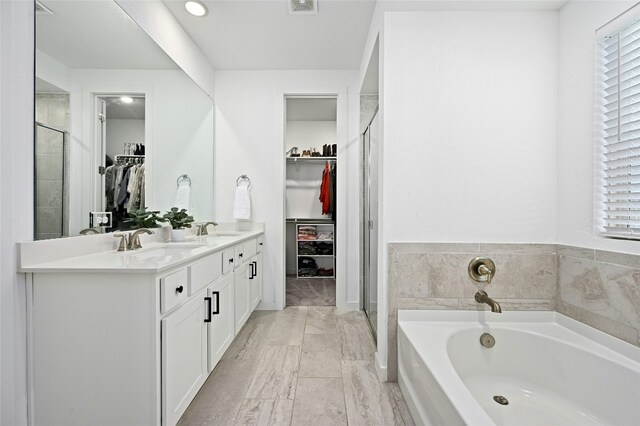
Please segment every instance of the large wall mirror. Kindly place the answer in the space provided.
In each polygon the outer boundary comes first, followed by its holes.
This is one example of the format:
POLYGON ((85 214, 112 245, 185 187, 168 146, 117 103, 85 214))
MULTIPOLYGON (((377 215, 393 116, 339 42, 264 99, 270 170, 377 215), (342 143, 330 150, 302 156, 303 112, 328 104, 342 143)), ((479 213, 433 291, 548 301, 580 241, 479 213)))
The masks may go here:
POLYGON ((140 207, 164 211, 175 205, 178 177, 187 175, 191 183, 189 210, 198 221, 213 219, 213 102, 114 1, 70 0, 40 0, 36 2, 35 165, 35 240, 78 235, 81 231, 98 224, 91 212, 111 212, 114 226, 101 230, 105 232, 130 227, 125 220, 131 210, 140 207))

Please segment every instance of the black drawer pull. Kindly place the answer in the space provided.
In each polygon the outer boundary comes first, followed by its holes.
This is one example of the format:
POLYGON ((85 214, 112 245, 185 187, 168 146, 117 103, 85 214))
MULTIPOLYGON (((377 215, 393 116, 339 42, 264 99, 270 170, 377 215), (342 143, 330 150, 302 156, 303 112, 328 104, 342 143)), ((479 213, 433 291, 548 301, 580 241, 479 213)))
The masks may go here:
POLYGON ((215 295, 216 298, 215 311, 212 311, 213 316, 214 315, 216 315, 220 314, 220 302, 219 297, 220 299, 219 292, 220 291, 214 291, 213 290, 212 295, 215 295))
POLYGON ((254 266, 254 262, 253 262, 249 264, 250 270, 250 275, 249 279, 252 280, 255 276, 254 266))
POLYGON ((231 257, 228 261, 229 263, 233 263, 234 261, 233 257, 232 259, 231 257))
POLYGON ((204 298, 206 306, 205 309, 207 316, 204 320, 205 323, 211 322, 211 297, 206 297, 204 298))
POLYGON ((243 253, 239 253, 239 257, 242 258, 243 257, 243 253))
POLYGON ((182 293, 184 289, 182 285, 176 288, 176 293, 182 293))

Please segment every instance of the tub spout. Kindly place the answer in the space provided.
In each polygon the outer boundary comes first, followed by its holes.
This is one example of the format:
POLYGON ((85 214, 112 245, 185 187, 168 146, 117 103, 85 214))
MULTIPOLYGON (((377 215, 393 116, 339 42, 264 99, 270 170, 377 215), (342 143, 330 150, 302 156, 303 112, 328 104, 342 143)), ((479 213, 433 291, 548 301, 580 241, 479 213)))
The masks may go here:
POLYGON ((500 304, 496 301, 489 297, 487 293, 484 291, 480 290, 475 294, 475 298, 476 302, 481 303, 485 303, 490 306, 491 310, 491 312, 500 313, 502 312, 500 304))

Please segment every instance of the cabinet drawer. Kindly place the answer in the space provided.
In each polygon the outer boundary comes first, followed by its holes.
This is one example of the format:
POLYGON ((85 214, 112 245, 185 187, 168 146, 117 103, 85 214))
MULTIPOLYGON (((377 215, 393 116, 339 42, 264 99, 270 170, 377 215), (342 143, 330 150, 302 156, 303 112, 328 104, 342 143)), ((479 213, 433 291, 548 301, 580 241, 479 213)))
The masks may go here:
POLYGON ((165 313, 183 301, 187 299, 187 270, 185 268, 160 279, 161 295, 161 313, 165 313))
POLYGON ((241 265, 248 260, 249 256, 244 253, 244 244, 239 244, 234 247, 235 253, 235 258, 234 262, 235 264, 235 268, 237 268, 241 265))
POLYGON ((229 249, 222 251, 222 274, 224 275, 234 270, 234 266, 235 250, 234 248, 229 248, 229 249))
POLYGON ((246 259, 247 259, 255 255, 257 251, 257 240, 255 239, 251 239, 253 240, 248 241, 243 244, 244 255, 246 259))
POLYGON ((256 240, 256 249, 259 254, 262 250, 263 246, 263 236, 259 236, 256 240))
POLYGON ((200 261, 188 267, 189 273, 189 295, 191 296, 203 288, 217 279, 222 275, 222 253, 219 252, 200 261))

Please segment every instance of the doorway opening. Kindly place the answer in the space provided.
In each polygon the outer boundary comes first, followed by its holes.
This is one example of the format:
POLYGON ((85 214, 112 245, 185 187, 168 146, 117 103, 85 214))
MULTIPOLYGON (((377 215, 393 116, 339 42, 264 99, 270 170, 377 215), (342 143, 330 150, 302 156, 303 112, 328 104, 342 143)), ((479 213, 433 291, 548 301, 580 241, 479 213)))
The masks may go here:
MULTIPOLYGON (((95 95, 96 114, 94 122, 94 129, 96 153, 96 179, 94 209, 98 211, 110 212, 112 216, 112 226, 104 230, 108 232, 132 228, 132 224, 129 220, 129 213, 145 207, 145 112, 146 106, 144 94, 119 93, 95 95)), ((95 225, 90 217, 90 228, 95 225)))
POLYGON ((285 101, 285 159, 286 163, 285 184, 285 238, 286 306, 336 306, 336 263, 337 245, 336 218, 338 193, 337 186, 338 141, 337 132, 337 96, 286 96, 285 101))

